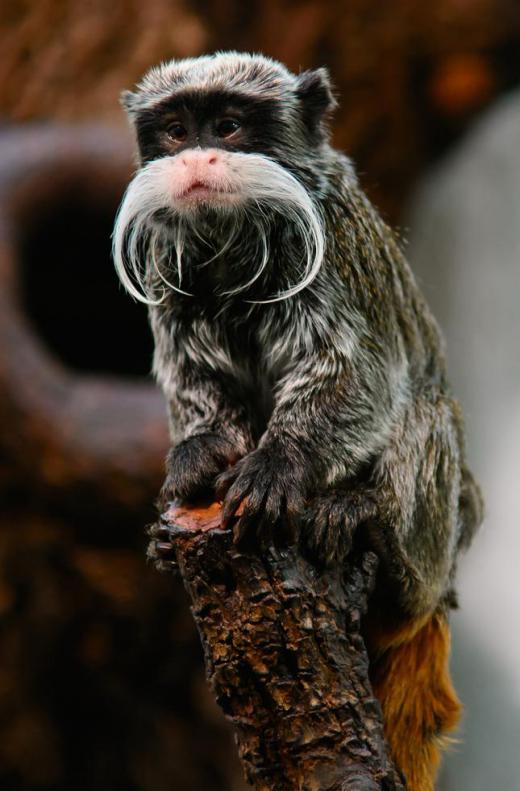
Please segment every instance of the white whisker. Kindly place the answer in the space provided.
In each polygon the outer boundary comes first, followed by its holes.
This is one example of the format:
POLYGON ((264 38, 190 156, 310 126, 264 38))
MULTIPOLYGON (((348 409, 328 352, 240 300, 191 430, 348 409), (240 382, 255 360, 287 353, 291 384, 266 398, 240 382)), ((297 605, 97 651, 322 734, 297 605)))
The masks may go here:
POLYGON ((269 249, 266 234, 260 224, 255 222, 257 226, 263 251, 262 259, 259 267, 251 279, 242 285, 234 289, 222 292, 222 295, 231 296, 238 294, 250 287, 255 282, 256 282, 266 268, 269 258, 269 249))
MULTIPOLYGON (((186 296, 192 296, 194 295, 181 289, 170 282, 166 278, 160 270, 160 266, 157 261, 156 256, 156 244, 157 240, 154 238, 154 244, 150 246, 150 254, 154 268, 157 274, 162 281, 166 285, 174 291, 178 293, 182 294, 186 296)), ((181 278, 181 274, 180 263, 179 266, 179 281, 181 278)), ((179 254, 179 249, 177 249, 178 262, 180 261, 179 254)))
POLYGON ((204 268, 217 259, 230 249, 236 240, 239 231, 241 226, 237 222, 235 217, 233 225, 232 231, 221 249, 219 250, 212 256, 201 264, 196 265, 199 269, 204 268))
MULTIPOLYGON (((322 218, 309 193, 301 182, 279 163, 263 155, 226 152, 223 156, 230 173, 226 177, 226 192, 234 197, 228 201, 225 197, 214 208, 214 213, 201 215, 196 205, 184 202, 172 186, 177 161, 175 157, 164 157, 147 164, 134 177, 127 189, 116 218, 113 236, 113 254, 116 270, 123 285, 135 299, 150 305, 160 304, 168 292, 164 291, 160 299, 153 299, 151 280, 147 275, 147 259, 153 270, 167 288, 186 296, 194 296, 181 288, 186 254, 193 258, 193 246, 197 241, 216 250, 213 255, 201 264, 194 264, 199 268, 206 266, 230 251, 239 256, 243 232, 250 240, 251 224, 256 232, 259 263, 253 275, 237 287, 220 293, 223 297, 235 296, 245 291, 257 282, 269 264, 276 265, 269 242, 270 227, 275 214, 277 223, 282 221, 293 228, 295 236, 301 240, 303 255, 303 270, 299 281, 285 290, 261 300, 244 300, 250 304, 268 304, 290 298, 308 286, 316 276, 323 261, 325 241, 322 218), (164 274, 171 269, 172 252, 175 258, 177 286, 164 274), (169 224, 161 222, 160 212, 167 213, 169 224)), ((245 267, 252 263, 251 255, 246 254, 242 263, 245 267)))

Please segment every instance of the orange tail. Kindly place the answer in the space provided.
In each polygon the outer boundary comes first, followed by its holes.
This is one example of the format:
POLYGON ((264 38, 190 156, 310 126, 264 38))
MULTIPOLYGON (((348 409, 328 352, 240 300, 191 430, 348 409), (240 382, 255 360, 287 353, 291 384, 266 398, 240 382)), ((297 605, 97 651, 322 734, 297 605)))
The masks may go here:
POLYGON ((374 692, 382 706, 386 735, 394 761, 406 778, 408 791, 434 791, 434 783, 440 761, 440 749, 448 742, 447 735, 458 723, 461 707, 449 676, 450 633, 445 614, 437 612, 427 620, 413 624, 408 623, 405 628, 385 634, 371 627, 369 637, 371 660, 371 676, 374 692))

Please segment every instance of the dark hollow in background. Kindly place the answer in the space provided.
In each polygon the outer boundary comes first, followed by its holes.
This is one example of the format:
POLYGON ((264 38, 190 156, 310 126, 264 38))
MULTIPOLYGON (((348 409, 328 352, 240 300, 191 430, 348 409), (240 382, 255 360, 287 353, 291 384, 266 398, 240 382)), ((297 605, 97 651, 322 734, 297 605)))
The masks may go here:
POLYGON ((23 234, 18 241, 21 261, 22 296, 27 314, 32 322, 36 333, 65 365, 76 371, 146 377, 151 369, 152 343, 145 307, 129 298, 120 285, 111 258, 111 233, 120 195, 108 195, 102 203, 84 191, 82 182, 71 180, 60 185, 49 201, 36 198, 30 212, 26 210, 23 234))

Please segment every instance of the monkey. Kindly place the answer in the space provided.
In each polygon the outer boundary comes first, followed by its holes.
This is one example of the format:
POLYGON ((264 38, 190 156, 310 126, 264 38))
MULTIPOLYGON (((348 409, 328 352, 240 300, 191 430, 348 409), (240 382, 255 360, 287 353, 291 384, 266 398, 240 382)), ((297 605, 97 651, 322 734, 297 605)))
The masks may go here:
POLYGON ((465 459, 463 417, 448 383, 443 338, 409 268, 400 242, 363 192, 351 160, 330 144, 330 121, 337 102, 326 68, 292 73, 281 63, 257 54, 225 52, 167 62, 153 68, 121 99, 136 137, 138 168, 125 193, 114 225, 113 254, 118 275, 131 296, 147 304, 155 343, 153 371, 167 401, 172 442, 161 499, 193 501, 212 492, 222 503, 222 525, 233 529, 236 542, 298 540, 318 565, 342 564, 361 534, 379 554, 380 568, 365 627, 372 685, 381 704, 390 750, 411 791, 433 791, 442 745, 459 720, 460 705, 449 676, 449 609, 455 605, 454 579, 459 553, 468 547, 482 519, 482 496, 465 459))

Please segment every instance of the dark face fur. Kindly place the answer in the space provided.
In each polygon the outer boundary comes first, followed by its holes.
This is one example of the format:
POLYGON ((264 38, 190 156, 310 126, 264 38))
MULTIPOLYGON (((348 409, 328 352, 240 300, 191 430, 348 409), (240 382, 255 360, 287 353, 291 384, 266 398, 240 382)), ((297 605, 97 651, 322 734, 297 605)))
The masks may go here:
POLYGON ((189 90, 162 102, 153 109, 141 112, 136 121, 136 126, 141 162, 146 163, 163 156, 174 156, 190 149, 219 149, 227 151, 273 155, 276 149, 276 141, 283 136, 283 125, 276 115, 276 102, 268 99, 255 99, 220 91, 197 93, 189 90))
POLYGON ((323 186, 324 161, 329 151, 325 118, 334 104, 326 72, 320 70, 295 76, 281 65, 262 57, 229 53, 188 61, 171 62, 149 72, 135 93, 125 92, 122 100, 134 124, 139 148, 141 168, 128 190, 116 224, 114 250, 117 269, 124 284, 135 297, 151 301, 144 285, 142 257, 145 248, 170 288, 181 291, 182 265, 196 262, 201 238, 206 239, 216 259, 224 248, 229 251, 239 238, 251 252, 237 293, 267 270, 273 226, 290 228, 306 258, 302 276, 276 299, 305 287, 319 269, 323 248, 323 233, 315 200, 323 186), (175 270, 178 283, 171 282, 175 270))
POLYGON ((279 64, 266 58, 235 53, 225 53, 204 58, 169 63, 153 70, 143 79, 135 93, 125 92, 121 100, 135 123, 142 162, 148 162, 159 157, 175 155, 185 148, 200 147, 265 154, 285 165, 298 166, 297 152, 306 159, 314 153, 318 161, 327 134, 325 119, 334 104, 326 71, 322 69, 295 76, 279 64), (238 127, 230 125, 225 121, 237 121, 238 127))

